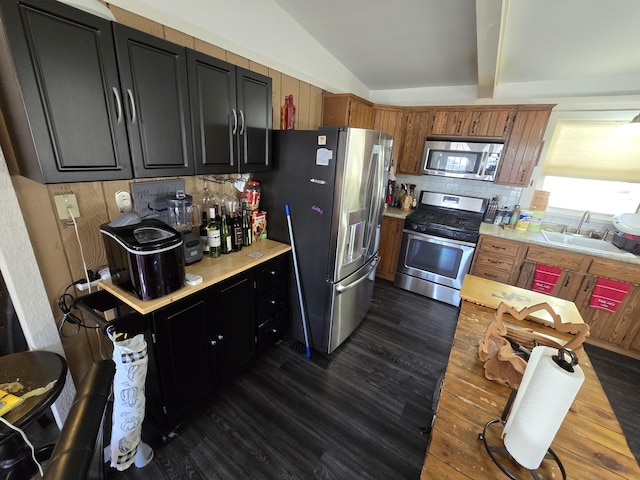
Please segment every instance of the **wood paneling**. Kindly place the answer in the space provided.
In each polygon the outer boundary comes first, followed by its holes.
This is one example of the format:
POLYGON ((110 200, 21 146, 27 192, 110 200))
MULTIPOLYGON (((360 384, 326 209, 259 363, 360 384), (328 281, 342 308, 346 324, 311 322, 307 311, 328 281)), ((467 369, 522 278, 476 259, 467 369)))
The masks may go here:
POLYGON ((211 44, 195 37, 194 42, 194 46, 195 50, 203 53, 215 58, 226 61, 226 51, 220 47, 211 44))
POLYGON ((232 52, 227 51, 226 54, 226 61, 234 65, 249 69, 250 63, 248 59, 232 52))
POLYGON ((273 120, 273 130, 279 130, 281 126, 281 108, 284 102, 284 94, 282 94, 282 74, 275 70, 269 69, 269 75, 272 79, 272 98, 273 120))
POLYGON ((318 87, 312 85, 310 86, 309 103, 309 129, 315 130, 319 128, 321 124, 322 114, 321 108, 322 104, 322 95, 323 91, 318 87))
POLYGON ((114 15, 117 22, 158 37, 163 38, 164 36, 164 26, 161 24, 136 14, 123 9, 114 5, 109 5, 109 8, 114 15))
POLYGON ((176 44, 181 45, 188 48, 195 49, 195 42, 193 37, 189 35, 172 28, 164 26, 164 38, 169 41, 176 44))

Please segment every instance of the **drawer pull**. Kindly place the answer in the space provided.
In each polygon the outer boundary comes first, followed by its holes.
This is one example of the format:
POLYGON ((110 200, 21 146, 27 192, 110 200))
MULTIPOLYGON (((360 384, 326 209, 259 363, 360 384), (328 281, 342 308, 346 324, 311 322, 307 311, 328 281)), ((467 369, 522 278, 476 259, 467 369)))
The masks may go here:
POLYGON ((488 262, 494 264, 498 265, 503 263, 503 262, 491 259, 488 259, 488 262))
POLYGON ((507 248, 502 246, 492 245, 491 246, 492 248, 505 251, 507 250, 507 248))
POLYGON ((497 278, 497 275, 486 273, 484 273, 485 276, 491 278, 497 278))

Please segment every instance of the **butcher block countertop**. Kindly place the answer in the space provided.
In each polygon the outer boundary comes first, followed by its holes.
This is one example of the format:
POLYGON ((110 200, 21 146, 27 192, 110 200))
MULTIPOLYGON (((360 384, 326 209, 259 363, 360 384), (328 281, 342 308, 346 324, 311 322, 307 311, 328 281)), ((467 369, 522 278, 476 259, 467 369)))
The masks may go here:
MULTIPOLYGON (((465 281, 461 292, 462 302, 457 326, 426 456, 420 479, 501 479, 507 477, 490 458, 479 435, 487 422, 500 417, 511 392, 511 388, 485 378, 482 362, 478 358, 478 343, 495 317, 495 308, 477 304, 468 299, 479 296, 473 285, 465 281)), ((625 437, 586 353, 581 358, 580 365, 585 375, 585 381, 551 446, 563 464, 569 479, 577 480, 600 479, 640 479, 640 468, 629 448, 625 437)), ((556 464, 546 459, 543 463, 544 470, 539 470, 540 478, 562 479, 561 474, 556 464)), ((515 288, 493 282, 496 296, 501 296, 504 288, 515 288)), ((538 323, 528 322, 531 329, 545 328, 538 323)), ((496 432, 501 433, 501 426, 495 426, 496 432)), ((564 311, 572 311, 568 305, 564 311)), ((528 474, 521 478, 532 478, 528 474)), ((490 302, 479 300, 485 305, 490 302)))
POLYGON ((158 298, 144 301, 140 299, 112 283, 111 279, 100 282, 99 286, 130 306, 139 313, 146 314, 215 284, 291 250, 289 245, 266 239, 254 243, 248 247, 243 247, 241 251, 223 255, 217 258, 205 257, 200 261, 186 267, 186 273, 196 274, 203 277, 203 282, 195 286, 187 285, 172 293, 158 298))

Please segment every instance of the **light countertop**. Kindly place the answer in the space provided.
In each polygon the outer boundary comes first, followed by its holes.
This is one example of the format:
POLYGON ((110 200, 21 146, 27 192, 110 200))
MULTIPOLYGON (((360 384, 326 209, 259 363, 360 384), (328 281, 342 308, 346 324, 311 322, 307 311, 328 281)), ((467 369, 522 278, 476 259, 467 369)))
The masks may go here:
POLYGON ((99 282, 99 286, 140 313, 146 314, 215 284, 287 252, 292 249, 289 245, 266 239, 255 242, 250 247, 244 247, 241 251, 223 255, 217 258, 205 257, 200 261, 186 267, 186 272, 202 276, 204 281, 196 286, 187 285, 167 295, 154 299, 144 301, 139 299, 135 296, 112 283, 111 279, 99 282), (248 254, 263 254, 256 258, 248 254))
POLYGON ((635 264, 640 264, 640 257, 624 251, 620 250, 621 253, 615 253, 591 250, 587 251, 570 245, 563 245, 547 242, 541 232, 525 231, 521 231, 514 229, 505 229, 499 226, 482 222, 479 234, 485 235, 547 247, 570 251, 587 255, 635 264))
POLYGON ((399 208, 386 206, 383 211, 383 216, 386 216, 399 219, 404 219, 414 210, 403 210, 399 208))

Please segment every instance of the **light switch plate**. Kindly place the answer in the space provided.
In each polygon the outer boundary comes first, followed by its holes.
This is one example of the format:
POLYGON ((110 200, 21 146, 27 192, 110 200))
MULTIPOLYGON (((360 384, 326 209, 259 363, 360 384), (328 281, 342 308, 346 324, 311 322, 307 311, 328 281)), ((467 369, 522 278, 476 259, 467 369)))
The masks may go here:
POLYGON ((58 215, 61 220, 70 220, 70 214, 75 218, 81 217, 80 216, 77 200, 75 194, 65 194, 61 195, 55 195, 54 198, 58 215))

